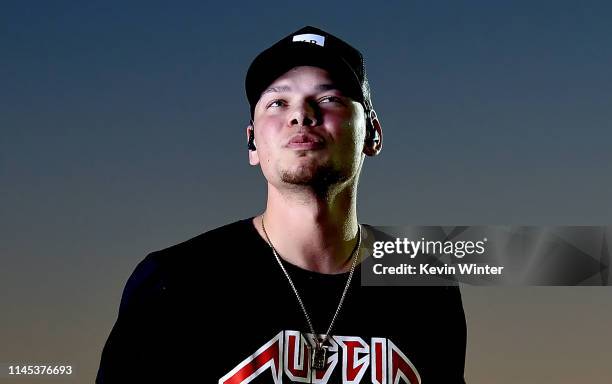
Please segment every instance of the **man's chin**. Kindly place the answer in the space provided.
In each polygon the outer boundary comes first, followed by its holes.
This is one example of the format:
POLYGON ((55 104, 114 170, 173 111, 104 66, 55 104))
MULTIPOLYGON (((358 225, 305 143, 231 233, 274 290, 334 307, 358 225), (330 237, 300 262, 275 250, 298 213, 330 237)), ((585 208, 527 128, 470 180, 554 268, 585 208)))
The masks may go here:
POLYGON ((291 170, 283 170, 281 173, 281 180, 286 183, 295 185, 330 186, 346 181, 348 178, 342 171, 329 166, 322 166, 318 167, 300 167, 299 169, 291 170))

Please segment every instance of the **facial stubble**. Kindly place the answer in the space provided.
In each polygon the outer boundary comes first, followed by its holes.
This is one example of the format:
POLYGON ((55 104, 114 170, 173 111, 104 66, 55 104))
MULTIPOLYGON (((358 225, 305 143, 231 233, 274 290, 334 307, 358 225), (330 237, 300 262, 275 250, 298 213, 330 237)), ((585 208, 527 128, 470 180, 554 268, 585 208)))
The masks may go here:
POLYGON ((353 175, 352 167, 347 165, 336 164, 330 159, 325 160, 327 161, 317 164, 303 164, 298 166, 294 169, 280 169, 280 178, 282 182, 296 186, 310 187, 321 194, 325 194, 332 188, 349 180, 353 175))

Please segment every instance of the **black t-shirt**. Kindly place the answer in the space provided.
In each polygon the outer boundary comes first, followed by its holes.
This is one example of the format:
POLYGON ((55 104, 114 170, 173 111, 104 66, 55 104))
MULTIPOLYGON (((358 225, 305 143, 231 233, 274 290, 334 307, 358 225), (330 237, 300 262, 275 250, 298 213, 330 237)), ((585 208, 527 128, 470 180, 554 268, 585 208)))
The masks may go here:
MULTIPOLYGON (((336 321, 326 356, 326 370, 309 370, 309 358, 312 336, 296 297, 269 247, 256 230, 250 218, 211 231, 169 248, 149 254, 136 268, 125 287, 116 323, 103 350, 97 383, 141 382, 262 383, 315 382, 322 383, 392 383, 398 382, 417 383, 463 383, 466 337, 465 319, 458 287, 361 287, 359 265, 356 269, 341 311, 336 321)), ((316 333, 326 333, 349 274, 328 275, 308 271, 283 261, 310 315, 316 333)))

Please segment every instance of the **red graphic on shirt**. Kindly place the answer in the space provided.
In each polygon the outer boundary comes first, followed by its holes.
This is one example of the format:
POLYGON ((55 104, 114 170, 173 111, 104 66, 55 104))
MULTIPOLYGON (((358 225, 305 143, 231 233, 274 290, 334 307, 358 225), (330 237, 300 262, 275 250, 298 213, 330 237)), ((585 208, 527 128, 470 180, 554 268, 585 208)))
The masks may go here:
POLYGON ((281 332, 270 341, 256 351, 252 356, 245 360, 237 366, 219 381, 219 383, 230 384, 244 384, 248 383, 263 372, 269 369, 272 371, 273 379, 275 384, 282 384, 282 365, 280 357, 283 347, 283 332, 281 332))
POLYGON ((363 378, 369 370, 372 384, 397 384, 401 382, 411 384, 420 384, 421 380, 418 371, 404 354, 392 341, 385 338, 372 338, 368 344, 361 337, 343 336, 333 336, 329 340, 326 358, 326 367, 322 370, 314 370, 310 368, 310 350, 315 345, 313 334, 306 334, 296 331, 282 331, 219 380, 218 384, 247 384, 263 373, 269 371, 275 384, 281 384, 284 377, 293 382, 315 383, 326 384, 340 362, 340 376, 343 384, 351 384, 364 383, 368 380, 363 378))

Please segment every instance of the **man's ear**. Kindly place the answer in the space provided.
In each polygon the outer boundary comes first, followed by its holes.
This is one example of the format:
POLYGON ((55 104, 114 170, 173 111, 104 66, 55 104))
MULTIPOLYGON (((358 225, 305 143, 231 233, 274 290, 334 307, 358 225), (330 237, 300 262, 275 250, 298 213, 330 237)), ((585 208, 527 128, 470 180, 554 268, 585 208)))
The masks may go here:
POLYGON ((380 122, 377 117, 376 112, 372 109, 366 117, 366 139, 364 144, 364 148, 363 152, 368 156, 374 156, 380 153, 382 149, 383 138, 382 127, 380 122))
POLYGON ((249 151, 248 153, 250 165, 255 165, 259 164, 259 159, 255 143, 254 128, 252 124, 250 124, 246 127, 247 143, 247 147, 249 151))

